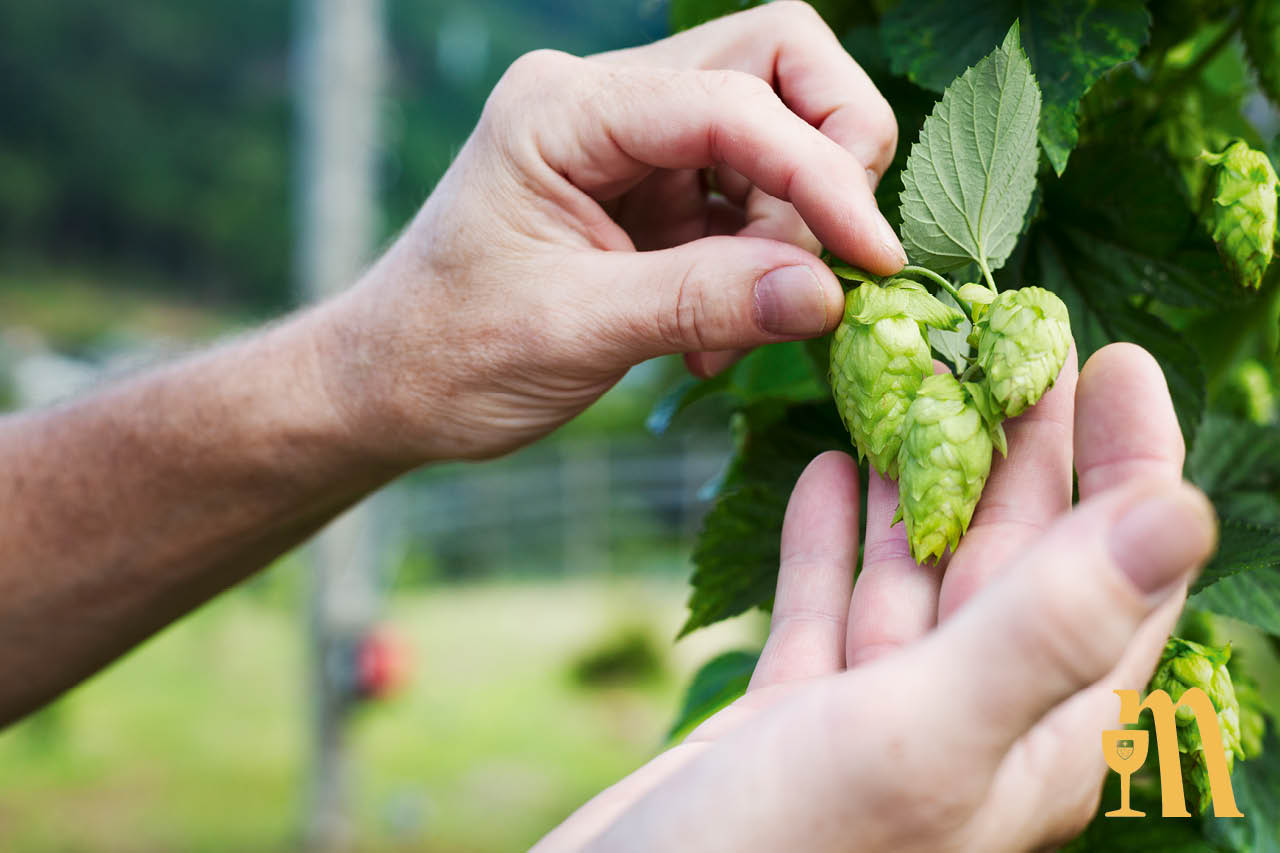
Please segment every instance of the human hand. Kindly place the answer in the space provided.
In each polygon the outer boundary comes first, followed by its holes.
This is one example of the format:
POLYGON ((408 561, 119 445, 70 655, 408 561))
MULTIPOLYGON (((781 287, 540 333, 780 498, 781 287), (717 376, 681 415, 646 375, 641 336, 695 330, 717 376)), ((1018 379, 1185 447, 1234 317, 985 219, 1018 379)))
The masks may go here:
POLYGON ((1009 457, 997 460, 969 531, 948 564, 917 567, 900 526, 888 526, 897 499, 893 483, 877 478, 870 482, 863 567, 853 584, 859 529, 858 469, 844 453, 826 453, 805 469, 788 506, 771 632, 745 696, 704 723, 685 741, 589 803, 543 842, 544 849, 572 849, 594 839, 600 849, 1023 850, 1071 837, 1093 816, 1105 771, 1098 735, 1116 724, 1118 688, 1141 689, 1182 606, 1188 579, 1213 549, 1213 512, 1201 493, 1179 481, 1184 448, 1160 367, 1140 348, 1119 343, 1098 351, 1077 378, 1073 355, 1053 389, 1025 415, 1007 422, 1009 457), (1072 427, 1081 504, 1071 509, 1072 427))
POLYGON ((722 19, 652 45, 584 59, 544 50, 519 59, 494 89, 475 131, 412 224, 357 288, 317 312, 322 370, 334 404, 371 449, 414 464, 431 459, 494 456, 539 437, 580 412, 638 362, 664 353, 687 352, 694 370, 705 375, 729 364, 735 349, 829 332, 840 320, 844 296, 836 279, 814 255, 819 241, 850 261, 884 274, 906 263, 897 238, 876 209, 871 187, 892 159, 897 128, 887 103, 813 10, 801 3, 780 2, 722 19), (708 194, 703 169, 712 168, 721 194, 708 194))

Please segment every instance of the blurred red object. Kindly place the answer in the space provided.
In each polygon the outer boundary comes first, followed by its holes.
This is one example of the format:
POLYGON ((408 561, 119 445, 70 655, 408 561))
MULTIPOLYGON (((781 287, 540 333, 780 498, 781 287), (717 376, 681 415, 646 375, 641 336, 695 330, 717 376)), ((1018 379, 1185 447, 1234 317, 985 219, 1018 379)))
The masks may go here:
POLYGON ((356 684, 359 695, 367 699, 384 698, 398 691, 408 683, 411 670, 410 651, 407 644, 388 627, 379 626, 366 633, 359 642, 356 658, 356 684))

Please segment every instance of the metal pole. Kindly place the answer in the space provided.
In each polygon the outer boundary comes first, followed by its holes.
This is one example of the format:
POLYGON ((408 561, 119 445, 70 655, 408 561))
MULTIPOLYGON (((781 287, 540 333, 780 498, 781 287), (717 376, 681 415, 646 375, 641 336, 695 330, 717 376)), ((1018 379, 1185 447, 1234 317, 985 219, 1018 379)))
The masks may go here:
MULTIPOLYGON (((322 299, 352 284, 371 258, 377 227, 376 167, 378 94, 383 71, 382 0, 300 0, 297 38, 298 190, 297 274, 303 299, 322 299)), ((305 831, 307 849, 336 850, 351 847, 353 836, 349 807, 350 761, 343 743, 343 730, 352 699, 346 671, 350 650, 378 613, 368 504, 359 505, 335 521, 311 545, 312 578, 308 623, 312 670, 312 751, 305 831)))

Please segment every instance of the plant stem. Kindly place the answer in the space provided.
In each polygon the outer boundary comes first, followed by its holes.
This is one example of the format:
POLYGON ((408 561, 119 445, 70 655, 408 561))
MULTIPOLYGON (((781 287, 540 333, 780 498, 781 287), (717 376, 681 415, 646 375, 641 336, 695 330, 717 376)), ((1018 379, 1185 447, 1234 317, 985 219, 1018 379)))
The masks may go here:
POLYGON ((984 260, 979 261, 979 265, 986 283, 989 288, 993 293, 997 293, 998 289, 995 284, 992 273, 984 260))
POLYGON ((963 383, 972 379, 974 374, 980 369, 975 358, 974 360, 970 362, 957 381, 963 383))
POLYGON ((899 274, 912 274, 924 277, 937 284, 951 295, 956 301, 967 318, 972 322, 972 314, 967 302, 961 298, 953 284, 937 273, 925 267, 908 265, 901 270, 899 274))

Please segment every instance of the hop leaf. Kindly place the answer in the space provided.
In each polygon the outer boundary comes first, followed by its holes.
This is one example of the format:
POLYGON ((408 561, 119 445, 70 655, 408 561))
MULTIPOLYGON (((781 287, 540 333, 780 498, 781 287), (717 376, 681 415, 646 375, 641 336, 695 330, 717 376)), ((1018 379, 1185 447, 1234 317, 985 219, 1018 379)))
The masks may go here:
POLYGON ((932 371, 932 358, 921 323, 952 329, 963 319, 963 315, 934 298, 919 284, 903 279, 892 279, 883 287, 867 281, 848 294, 844 319, 833 335, 830 359, 830 381, 839 413, 854 442, 860 458, 869 457, 877 470, 896 477, 898 456, 905 413, 920 384, 932 371))
POLYGON ((1271 0, 1251 0, 1241 31, 1248 56, 1257 73, 1263 89, 1273 102, 1280 103, 1280 5, 1271 0))
POLYGON ((1235 653, 1228 659, 1227 667, 1235 692, 1239 706, 1239 722, 1241 757, 1247 760, 1255 758, 1262 752, 1267 722, 1265 704, 1257 681, 1243 670, 1239 653, 1235 653))
POLYGON ((993 448, 990 427, 968 393, 950 373, 929 376, 923 381, 906 413, 903 442, 898 457, 900 502, 897 517, 904 520, 913 557, 918 562, 940 557, 947 548, 954 548, 968 526, 990 470, 993 448))
MULTIPOLYGON (((1230 772, 1237 757, 1243 760, 1246 756, 1241 737, 1241 709, 1228 667, 1231 651, 1230 645, 1219 647, 1204 645, 1172 636, 1167 642, 1159 664, 1147 690, 1164 689, 1175 703, 1193 686, 1202 689, 1211 701, 1219 719, 1227 768, 1230 772)), ((1204 747, 1193 712, 1185 706, 1177 707, 1175 715, 1178 743, 1184 776, 1194 791, 1197 810, 1203 814, 1212 800, 1204 757, 1204 747)))
POLYGON ((1200 159, 1214 167, 1211 183, 1212 198, 1203 214, 1220 254, 1233 276, 1241 286, 1258 288, 1264 273, 1273 257, 1277 223, 1277 186, 1280 182, 1267 154, 1250 148, 1244 141, 1235 141, 1219 154, 1201 153, 1200 159))
POLYGON ((1041 96, 1015 22, 1001 45, 953 81, 924 123, 902 173, 903 189, 900 198, 903 246, 912 262, 943 272, 974 263, 987 272, 998 268, 1007 260, 1015 245, 1036 185, 1037 137, 1041 96))
POLYGON ((1025 288, 1001 292, 982 314, 976 325, 978 354, 977 361, 985 373, 986 385, 995 408, 999 414, 1010 417, 1018 415, 1035 403, 1054 383, 1064 363, 1071 344, 1070 320, 1066 307, 1054 293, 1038 287, 1025 288))

